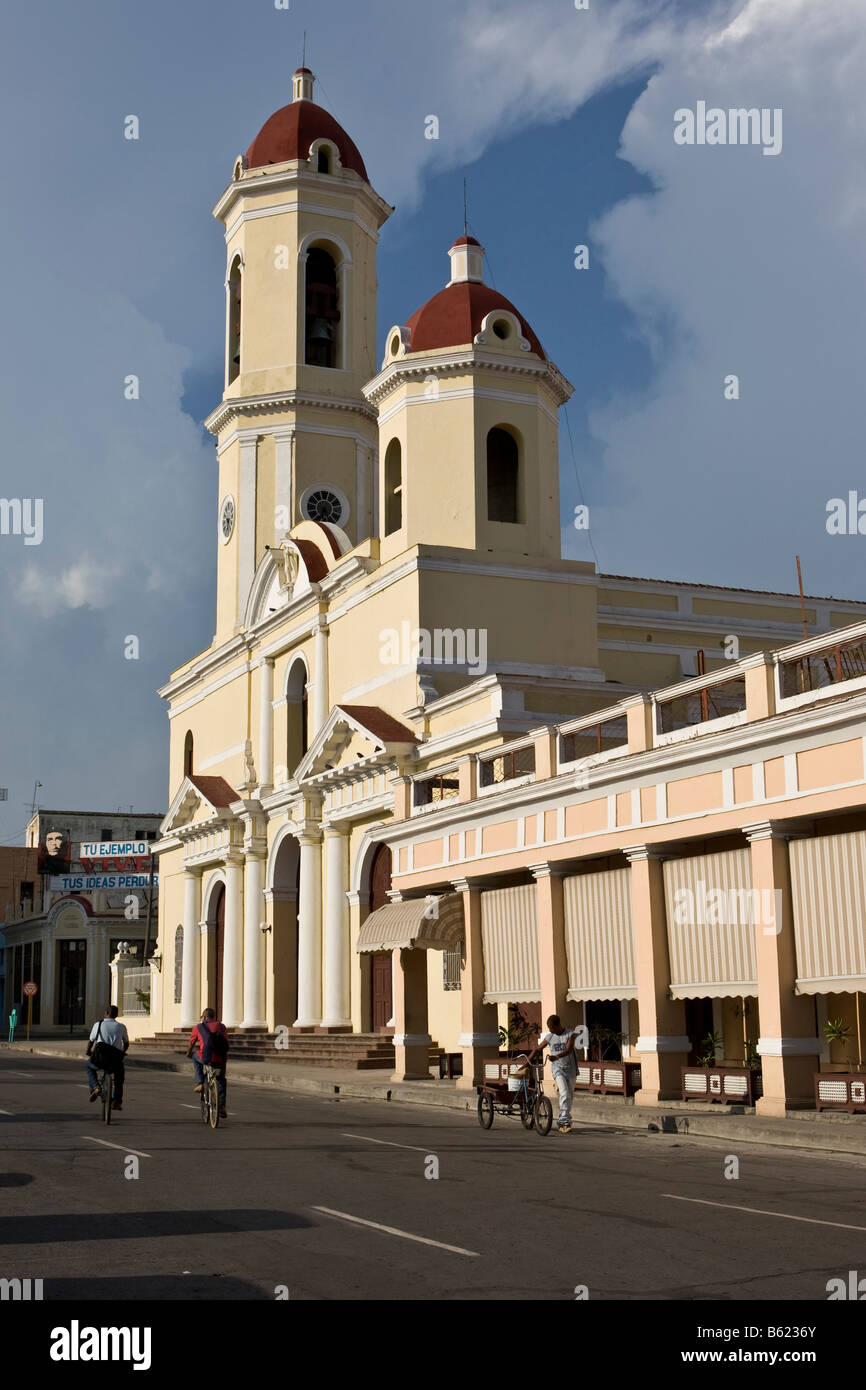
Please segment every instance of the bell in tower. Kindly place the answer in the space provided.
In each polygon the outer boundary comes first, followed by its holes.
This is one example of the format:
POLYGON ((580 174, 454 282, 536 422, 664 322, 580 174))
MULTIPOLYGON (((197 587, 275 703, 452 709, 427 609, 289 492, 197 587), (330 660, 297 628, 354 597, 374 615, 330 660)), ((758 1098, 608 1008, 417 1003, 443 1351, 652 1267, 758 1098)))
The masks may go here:
POLYGON ((340 315, 338 304, 337 271, 333 260, 326 250, 316 247, 309 251, 307 258, 305 317, 305 363, 330 369, 339 367, 338 330, 340 315))

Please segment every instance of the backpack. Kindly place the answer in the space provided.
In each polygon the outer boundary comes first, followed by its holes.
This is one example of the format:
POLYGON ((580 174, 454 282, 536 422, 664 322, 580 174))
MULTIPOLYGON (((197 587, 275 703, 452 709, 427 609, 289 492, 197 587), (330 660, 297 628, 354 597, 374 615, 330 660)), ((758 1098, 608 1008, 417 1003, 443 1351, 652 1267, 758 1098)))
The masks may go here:
POLYGON ((101 1027, 104 1020, 100 1020, 98 1024, 97 1038, 92 1049, 92 1062, 96 1068, 104 1070, 113 1070, 123 1056, 122 1050, 116 1048, 101 1038, 101 1027))
POLYGON ((201 1064, 224 1065, 226 1060, 228 1049, 228 1040, 218 1027, 212 1031, 207 1024, 198 1024, 197 1029, 201 1042, 200 1059, 201 1064))

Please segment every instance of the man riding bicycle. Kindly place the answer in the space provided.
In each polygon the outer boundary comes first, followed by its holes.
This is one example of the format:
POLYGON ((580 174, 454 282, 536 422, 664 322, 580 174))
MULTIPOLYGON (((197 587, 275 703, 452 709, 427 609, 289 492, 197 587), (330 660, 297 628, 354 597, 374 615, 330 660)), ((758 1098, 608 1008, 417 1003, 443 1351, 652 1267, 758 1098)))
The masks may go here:
POLYGON ((214 1068, 217 1077, 220 1118, 227 1118, 226 1101, 227 1090, 226 1079, 226 1070, 228 1047, 227 1031, 222 1022, 217 1021, 215 1011, 210 1007, 203 1011, 200 1022, 191 1032, 187 1056, 192 1057, 196 1083, 194 1090, 200 1093, 204 1082, 204 1065, 209 1064, 214 1068))
POLYGON ((100 1054, 106 1059, 97 1065, 89 1059, 86 1064, 90 1093, 90 1101, 94 1102, 103 1095, 98 1074, 100 1070, 112 1071, 114 1080, 112 1110, 121 1111, 125 1076, 124 1057, 130 1045, 126 1026, 117 1022, 118 1008, 115 1004, 106 1008, 104 1018, 93 1025, 86 1050, 86 1056, 90 1059, 94 1046, 101 1043, 100 1054))

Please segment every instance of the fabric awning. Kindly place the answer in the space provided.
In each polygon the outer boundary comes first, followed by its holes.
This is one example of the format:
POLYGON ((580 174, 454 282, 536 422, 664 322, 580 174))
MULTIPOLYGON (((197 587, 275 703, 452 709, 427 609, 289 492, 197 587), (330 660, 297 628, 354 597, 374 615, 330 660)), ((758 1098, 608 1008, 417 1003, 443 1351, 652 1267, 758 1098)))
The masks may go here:
POLYGON ((481 892, 481 920, 484 967, 484 1002, 532 1002, 541 1000, 536 903, 537 897, 535 884, 481 892))
POLYGON ((632 918, 631 869, 623 868, 570 877, 564 880, 563 891, 568 977, 567 998, 571 1000, 628 1000, 637 998, 632 918))
POLYGON ((866 831, 792 840, 789 849, 797 974, 795 988, 799 994, 836 993, 866 991, 866 831))
POLYGON ((465 937, 463 902, 462 893, 453 893, 440 896, 389 903, 371 913, 361 925, 356 948, 357 952, 377 952, 393 950, 398 948, 447 949, 460 945, 465 937))
POLYGON ((750 852, 746 847, 719 853, 665 861, 663 867, 671 977, 670 996, 675 999, 716 998, 758 995, 755 943, 755 932, 762 908, 759 895, 752 893, 750 852))

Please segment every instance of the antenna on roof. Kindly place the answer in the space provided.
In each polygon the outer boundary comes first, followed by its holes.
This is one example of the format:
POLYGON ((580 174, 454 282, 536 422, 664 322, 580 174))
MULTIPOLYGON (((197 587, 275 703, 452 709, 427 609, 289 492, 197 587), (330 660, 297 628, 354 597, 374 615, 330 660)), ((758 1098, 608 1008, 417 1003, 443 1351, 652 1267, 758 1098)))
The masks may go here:
POLYGON ((807 623, 801 566, 800 558, 797 554, 796 562, 801 610, 804 638, 808 638, 809 636, 807 623))
POLYGON ((302 67, 306 67, 306 29, 303 33, 302 63, 302 67))
POLYGON ((463 181, 464 201, 464 236, 468 235, 468 217, 467 194, 467 181, 465 176, 463 181))

